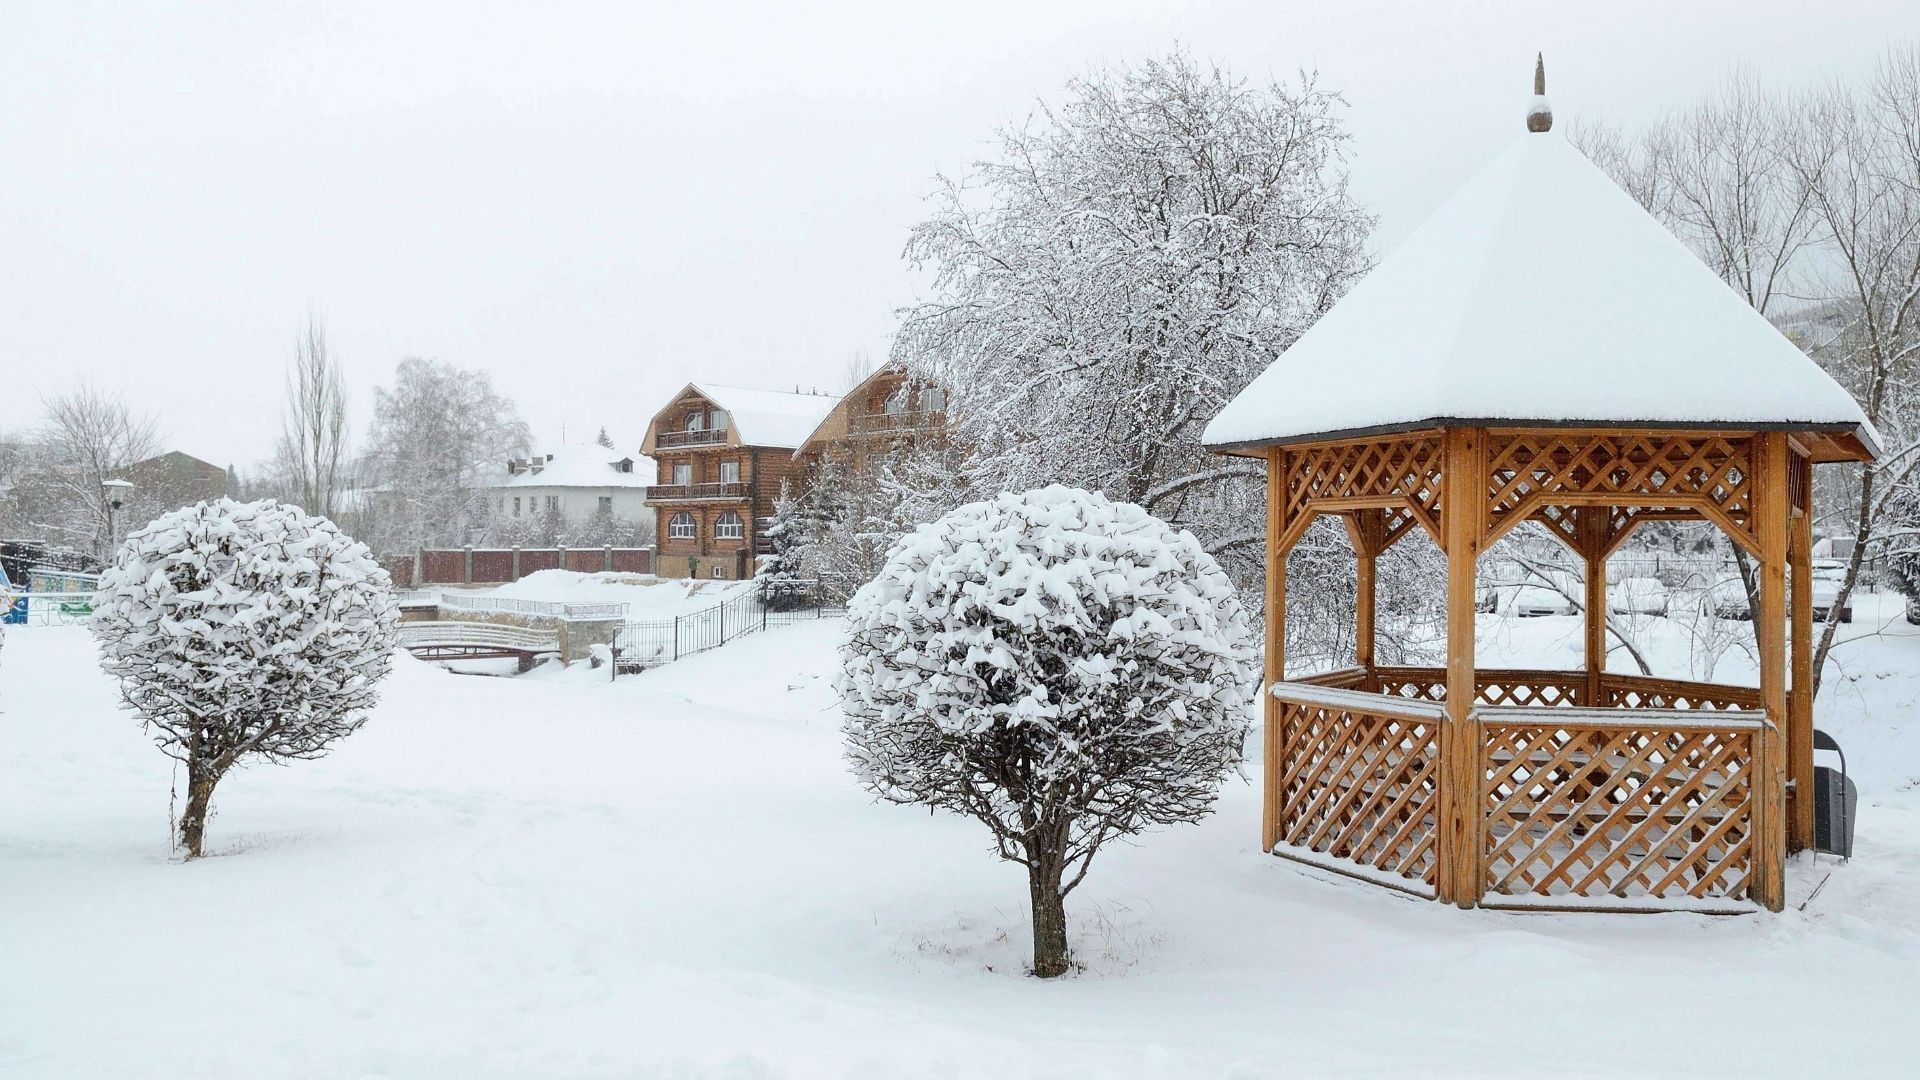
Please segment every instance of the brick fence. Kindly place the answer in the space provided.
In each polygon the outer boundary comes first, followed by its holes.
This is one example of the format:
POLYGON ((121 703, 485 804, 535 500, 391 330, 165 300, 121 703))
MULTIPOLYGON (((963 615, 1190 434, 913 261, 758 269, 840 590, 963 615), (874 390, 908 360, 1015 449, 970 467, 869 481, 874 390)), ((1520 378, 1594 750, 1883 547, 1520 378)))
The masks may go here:
POLYGON ((503 584, 542 570, 561 568, 581 572, 609 572, 652 573, 652 547, 631 548, 600 547, 596 548, 518 548, 508 549, 474 548, 422 550, 411 556, 392 556, 381 560, 397 587, 408 588, 445 584, 503 584))

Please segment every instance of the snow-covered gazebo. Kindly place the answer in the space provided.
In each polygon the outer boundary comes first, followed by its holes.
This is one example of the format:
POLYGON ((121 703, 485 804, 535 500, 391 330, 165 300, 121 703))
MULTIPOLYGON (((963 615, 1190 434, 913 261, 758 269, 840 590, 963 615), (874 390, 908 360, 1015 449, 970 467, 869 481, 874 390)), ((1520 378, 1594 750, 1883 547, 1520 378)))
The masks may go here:
POLYGON ((1785 855, 1812 844, 1810 489, 1814 464, 1873 459, 1877 437, 1854 400, 1561 136, 1552 132, 1540 72, 1525 135, 1487 165, 1210 423, 1209 447, 1268 461, 1267 697, 1262 841, 1264 850, 1463 906, 1734 909, 1783 905, 1785 855), (1710 520, 1759 565, 1759 689, 1675 681, 1605 671, 1605 560, 1641 521, 1710 520), (1585 671, 1484 670, 1474 665, 1475 556, 1524 521, 1539 522, 1587 562, 1585 671), (1342 516, 1358 557, 1356 667, 1292 681, 1284 676, 1285 555, 1319 514, 1342 516), (1446 668, 1383 667, 1373 660, 1374 563, 1379 554, 1416 527, 1427 530, 1448 556, 1446 668))

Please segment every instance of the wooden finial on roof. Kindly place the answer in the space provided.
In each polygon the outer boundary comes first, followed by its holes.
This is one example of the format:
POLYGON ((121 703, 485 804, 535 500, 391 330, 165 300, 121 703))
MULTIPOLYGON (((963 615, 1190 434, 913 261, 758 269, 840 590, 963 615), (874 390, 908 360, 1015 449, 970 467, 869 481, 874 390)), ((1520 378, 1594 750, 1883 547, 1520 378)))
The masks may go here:
POLYGON ((1550 131, 1552 124, 1552 114, 1546 97, 1543 54, 1537 54, 1534 78, 1534 95, 1527 114, 1527 127, 1530 132, 1539 133, 1550 131))

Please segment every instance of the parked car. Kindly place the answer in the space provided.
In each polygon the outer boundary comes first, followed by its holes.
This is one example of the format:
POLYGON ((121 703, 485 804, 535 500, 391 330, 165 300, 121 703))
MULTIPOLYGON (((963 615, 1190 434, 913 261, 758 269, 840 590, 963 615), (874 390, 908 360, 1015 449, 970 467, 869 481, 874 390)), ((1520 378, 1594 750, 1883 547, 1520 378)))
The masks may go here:
POLYGON ((1573 601, 1555 590, 1539 586, 1526 586, 1517 590, 1511 610, 1520 617, 1533 617, 1575 614, 1577 608, 1573 601))
POLYGON ((1669 607, 1669 589, 1656 577, 1633 577, 1621 580, 1607 589, 1609 610, 1616 614, 1642 614, 1660 616, 1666 615, 1669 607))
MULTIPOLYGON (((1845 579, 1845 564, 1837 560, 1820 559, 1812 562, 1812 604, 1814 618, 1824 621, 1830 620, 1833 616, 1840 589, 1845 579)), ((1838 622, 1851 624, 1853 613, 1850 603, 1838 607, 1838 622)))
MULTIPOLYGON (((1718 580, 1706 591, 1705 602, 1718 618, 1747 620, 1753 617, 1745 582, 1736 575, 1718 580)), ((1824 621, 1834 614, 1840 587, 1844 581, 1845 565, 1821 560, 1814 563, 1812 576, 1812 614, 1815 619, 1824 621)), ((1843 623, 1852 623, 1853 610, 1850 604, 1837 607, 1837 620, 1843 623)))

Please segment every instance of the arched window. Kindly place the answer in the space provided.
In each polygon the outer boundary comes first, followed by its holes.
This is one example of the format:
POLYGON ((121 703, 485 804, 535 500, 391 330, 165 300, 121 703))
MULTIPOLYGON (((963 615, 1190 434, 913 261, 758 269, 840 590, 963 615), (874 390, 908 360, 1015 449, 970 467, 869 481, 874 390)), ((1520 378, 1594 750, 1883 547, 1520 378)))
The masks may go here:
POLYGON ((744 523, 741 515, 734 511, 725 511, 716 519, 714 533, 716 539, 744 539, 744 523))
POLYGON ((678 512, 670 520, 668 534, 671 539, 694 539, 697 535, 697 525, 694 517, 688 512, 678 512))

